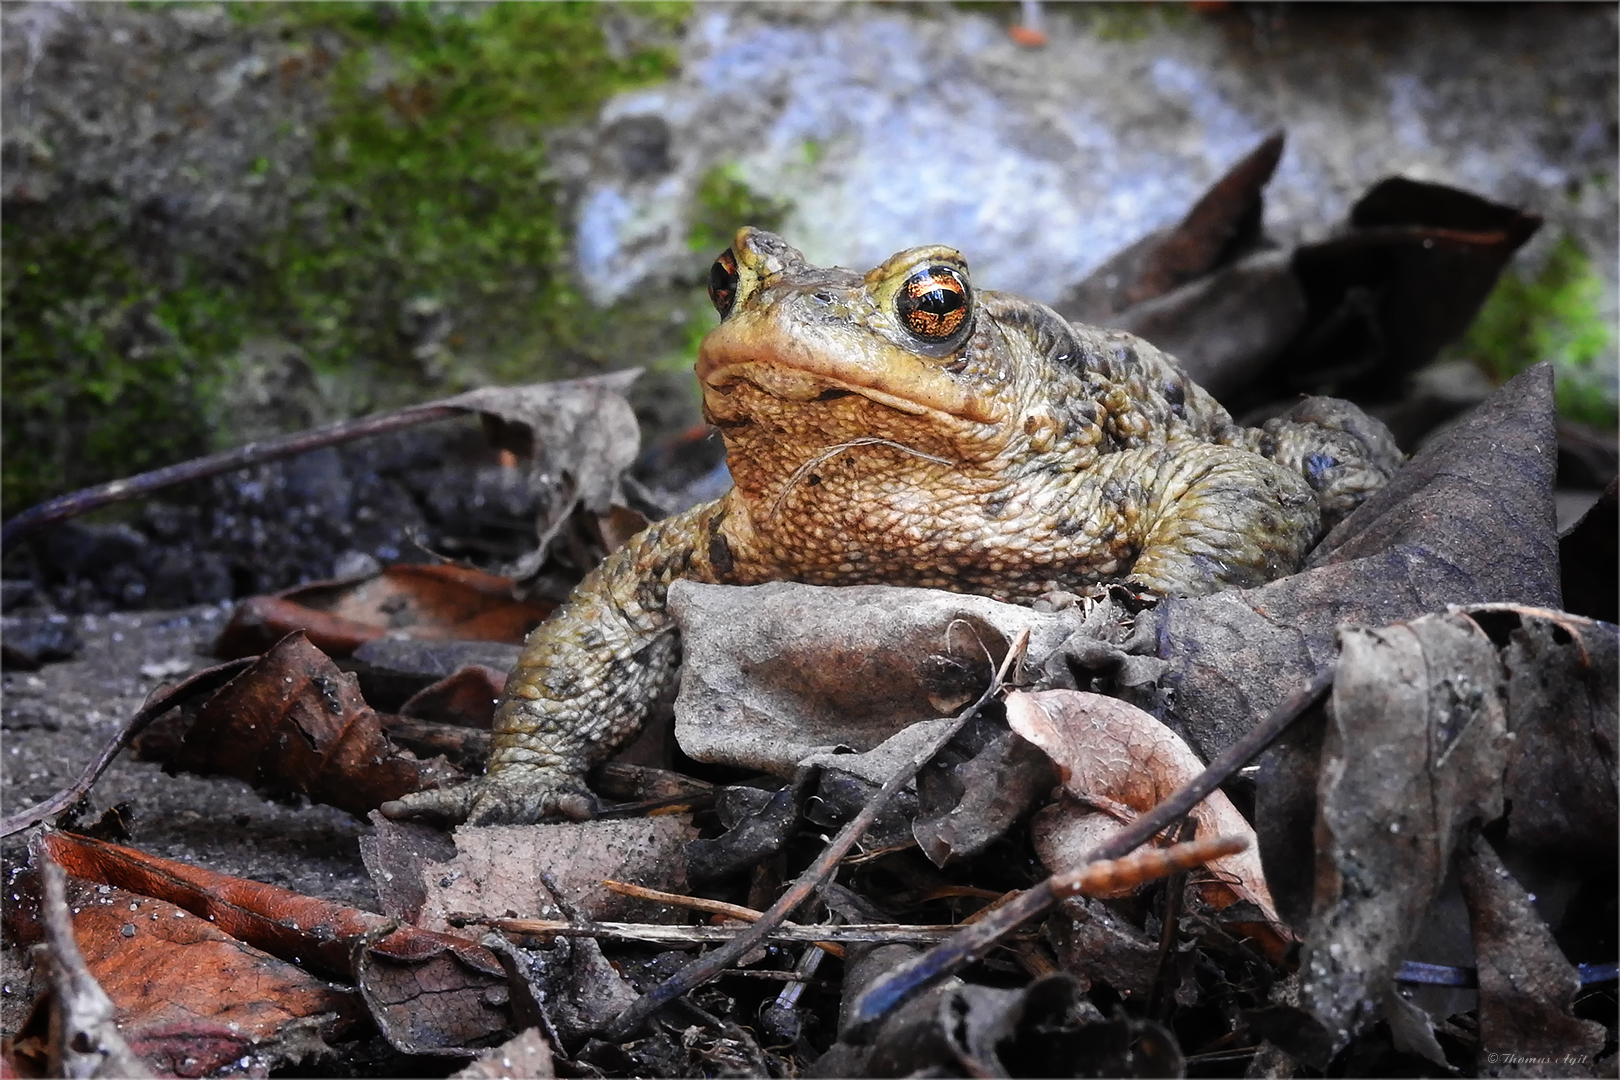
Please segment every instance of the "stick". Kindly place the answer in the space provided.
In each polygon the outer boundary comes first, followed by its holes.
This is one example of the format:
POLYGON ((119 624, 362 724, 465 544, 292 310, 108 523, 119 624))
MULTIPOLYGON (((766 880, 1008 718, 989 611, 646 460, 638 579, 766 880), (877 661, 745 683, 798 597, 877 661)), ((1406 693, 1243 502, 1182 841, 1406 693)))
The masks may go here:
MULTIPOLYGON (((990 951, 1002 937, 1025 922, 1044 915, 1062 896, 1054 886, 1056 879, 1049 878, 1029 889, 982 921, 966 927, 953 938, 908 961, 872 983, 851 1009, 843 1038, 853 1044, 871 1039, 880 1020, 893 1008, 990 951)), ((1218 756, 1200 775, 1092 851, 1088 861, 1119 859, 1148 841, 1162 829, 1181 818, 1281 734, 1330 688, 1336 665, 1330 664, 1218 756)))
POLYGON ((62 495, 24 510, 0 526, 0 550, 7 550, 49 526, 113 503, 143 497, 163 488, 334 445, 468 413, 470 408, 438 403, 426 403, 249 443, 237 448, 62 495))
MULTIPOLYGON (((729 943, 751 926, 679 925, 615 922, 575 922, 563 919, 467 918, 467 923, 480 922, 508 934, 541 937, 595 938, 679 946, 729 943)), ((836 944, 893 943, 933 945, 961 929, 959 925, 897 924, 888 923, 813 925, 782 923, 769 930, 761 940, 775 944, 814 944, 826 949, 840 947, 836 944)))
POLYGON ((1007 669, 1028 645, 1028 631, 1021 632, 984 693, 958 716, 944 725, 939 732, 884 784, 857 816, 849 821, 818 858, 769 909, 762 918, 729 943, 692 962, 636 1000, 607 1027, 606 1036, 613 1041, 624 1040, 658 1009, 711 979, 757 945, 819 887, 896 794, 923 768, 999 690, 1007 669))
MULTIPOLYGON (((604 878, 602 885, 609 890, 618 894, 727 917, 750 923, 759 921, 763 913, 755 909, 708 898, 686 896, 604 878)), ((817 941, 819 945, 826 951, 840 958, 844 956, 843 947, 829 942, 817 941)), ((783 926, 793 926, 791 922, 783 926)))

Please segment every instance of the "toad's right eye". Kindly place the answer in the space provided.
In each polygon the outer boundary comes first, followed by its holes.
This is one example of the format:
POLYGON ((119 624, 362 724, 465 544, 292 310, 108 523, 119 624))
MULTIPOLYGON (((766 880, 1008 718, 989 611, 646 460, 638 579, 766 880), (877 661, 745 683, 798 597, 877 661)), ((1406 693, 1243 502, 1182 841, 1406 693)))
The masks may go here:
POLYGON ((729 313, 735 301, 739 277, 736 259, 732 251, 728 249, 713 264, 709 273, 708 290, 711 301, 722 319, 729 313))

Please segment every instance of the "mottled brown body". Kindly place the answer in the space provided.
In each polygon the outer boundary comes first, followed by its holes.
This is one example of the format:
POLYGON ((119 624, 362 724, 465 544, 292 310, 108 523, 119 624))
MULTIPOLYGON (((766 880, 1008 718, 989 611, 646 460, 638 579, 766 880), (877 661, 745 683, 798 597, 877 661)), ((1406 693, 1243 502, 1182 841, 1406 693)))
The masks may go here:
POLYGON ((674 675, 679 650, 665 606, 666 587, 677 578, 738 585, 790 579, 819 584, 881 583, 942 588, 1017 601, 1101 580, 1121 579, 1160 593, 1190 595, 1259 584, 1295 570, 1323 531, 1386 481, 1401 459, 1385 428, 1345 402, 1314 398, 1260 429, 1237 428, 1223 408, 1153 346, 1128 334, 1069 324, 1044 306, 1000 294, 970 290, 962 257, 948 248, 913 248, 867 274, 813 267, 776 236, 745 228, 717 267, 710 289, 725 319, 704 341, 697 366, 707 416, 723 432, 735 488, 721 499, 651 526, 585 579, 559 613, 532 634, 497 713, 495 744, 487 777, 461 788, 412 796, 389 812, 525 822, 553 812, 583 817, 592 807, 583 773, 631 735, 674 675))

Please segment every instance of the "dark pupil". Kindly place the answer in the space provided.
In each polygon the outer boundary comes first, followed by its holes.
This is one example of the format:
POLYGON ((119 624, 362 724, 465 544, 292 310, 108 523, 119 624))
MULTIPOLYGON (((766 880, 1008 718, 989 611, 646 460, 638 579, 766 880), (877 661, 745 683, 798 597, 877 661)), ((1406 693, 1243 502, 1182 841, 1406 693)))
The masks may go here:
POLYGON ((923 339, 941 341, 951 337, 963 326, 967 315, 966 286, 956 275, 944 268, 935 268, 916 275, 902 289, 897 306, 902 320, 910 332, 923 339))
POLYGON ((722 318, 727 315, 735 299, 735 292, 738 280, 735 261, 728 250, 712 266, 709 274, 708 289, 711 301, 722 318))
POLYGON ((960 293, 937 286, 915 297, 915 309, 921 312, 937 316, 945 315, 962 306, 963 298, 960 293))

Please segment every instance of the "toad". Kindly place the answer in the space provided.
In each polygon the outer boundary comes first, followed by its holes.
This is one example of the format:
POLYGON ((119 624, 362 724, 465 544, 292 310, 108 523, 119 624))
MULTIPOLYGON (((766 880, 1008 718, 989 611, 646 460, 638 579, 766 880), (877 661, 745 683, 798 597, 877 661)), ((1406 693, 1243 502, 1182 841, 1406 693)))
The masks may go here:
POLYGON ((664 600, 675 579, 743 585, 783 580, 829 585, 882 583, 946 589, 1026 603, 1052 591, 1117 580, 1153 594, 1190 596, 1255 586, 1295 571, 1320 536, 1387 480, 1402 458, 1386 428, 1347 402, 1311 397, 1257 429, 1241 427, 1163 352, 1127 333, 1071 324, 1044 305, 972 286, 964 257, 945 246, 902 251, 866 274, 816 267, 774 233, 744 227, 710 270, 709 293, 723 321, 702 341, 696 366, 706 418, 722 432, 734 486, 724 497, 650 525, 588 574, 557 613, 530 635, 498 708, 488 773, 461 786, 417 793, 384 808, 386 814, 491 823, 589 817, 595 805, 583 775, 633 734, 676 675, 680 645, 664 600))

